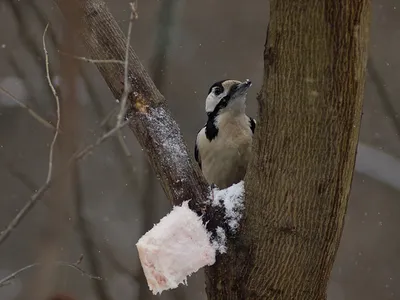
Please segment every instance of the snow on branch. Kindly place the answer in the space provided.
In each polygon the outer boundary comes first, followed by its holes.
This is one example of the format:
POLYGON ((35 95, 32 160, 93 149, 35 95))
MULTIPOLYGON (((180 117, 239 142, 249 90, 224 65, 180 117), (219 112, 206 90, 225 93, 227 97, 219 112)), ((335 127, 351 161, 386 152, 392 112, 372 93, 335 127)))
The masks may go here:
MULTIPOLYGON (((155 135, 159 137, 158 142, 162 143, 158 149, 163 152, 158 153, 160 160, 163 169, 175 169, 178 173, 186 169, 191 168, 190 162, 188 154, 185 150, 186 146, 180 133, 178 125, 163 107, 158 107, 154 108, 150 108, 148 112, 145 116, 149 125, 149 130, 155 135), (164 155, 168 152, 168 156, 164 155)), ((177 192, 183 192, 184 185, 180 191, 177 192)), ((182 176, 182 181, 184 181, 184 176, 182 176)))
POLYGON ((223 208, 225 222, 215 228, 215 232, 209 231, 204 223, 204 219, 189 208, 187 201, 180 206, 175 206, 172 211, 150 230, 140 238, 136 245, 139 253, 140 261, 150 289, 155 294, 160 293, 165 290, 177 288, 180 283, 186 284, 187 277, 201 268, 215 264, 217 253, 227 253, 227 234, 236 232, 244 207, 244 183, 241 182, 223 190, 215 190, 210 193, 211 205, 223 208))
MULTIPOLYGON (((190 158, 189 152, 184 142, 178 125, 172 117, 166 105, 165 99, 158 90, 131 47, 129 47, 129 55, 128 76, 130 88, 127 97, 127 109, 126 114, 131 121, 129 125, 145 152, 169 200, 175 205, 179 205, 183 202, 191 199, 189 206, 199 213, 204 212, 208 191, 208 187, 197 166, 190 158)), ((77 34, 81 39, 91 59, 95 61, 106 57, 119 61, 126 61, 126 38, 103 0, 93 0, 87 1, 73 0, 80 6, 83 12, 82 24, 77 34)), ((111 64, 105 63, 96 65, 108 86, 116 99, 122 99, 124 94, 124 86, 125 72, 123 64, 111 64)), ((61 10, 72 0, 57 0, 61 10)))
MULTIPOLYGON (((216 253, 225 253, 227 249, 226 243, 228 236, 236 231, 243 208, 243 183, 233 186, 233 190, 211 192, 196 163, 191 159, 178 125, 169 112, 164 98, 158 90, 133 50, 129 46, 129 60, 128 75, 130 89, 126 97, 127 103, 126 117, 130 120, 129 126, 144 150, 168 198, 175 206, 171 213, 164 218, 138 241, 137 245, 141 261, 150 288, 155 294, 167 289, 174 288, 185 281, 187 276, 204 266, 215 263, 216 253), (213 198, 215 192, 217 198, 213 198)), ((126 52, 126 38, 108 9, 103 0, 73 0, 81 6, 83 13, 82 25, 78 33, 93 62, 105 57, 120 61, 124 59, 126 52)), ((121 99, 124 94, 124 82, 126 70, 122 64, 104 64, 96 64, 115 99, 121 99)), ((57 0, 61 9, 72 0, 57 0)))
POLYGON ((239 182, 226 189, 221 190, 215 189, 213 191, 213 201, 212 205, 215 207, 221 207, 224 209, 224 213, 225 219, 232 233, 235 233, 239 225, 242 215, 244 208, 244 181, 239 182))

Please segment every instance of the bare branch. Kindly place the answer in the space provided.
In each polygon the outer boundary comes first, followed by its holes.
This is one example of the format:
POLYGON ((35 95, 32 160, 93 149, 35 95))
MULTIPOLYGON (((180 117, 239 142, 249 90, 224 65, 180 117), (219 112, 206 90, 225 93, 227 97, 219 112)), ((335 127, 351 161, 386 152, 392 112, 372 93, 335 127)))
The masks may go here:
MULTIPOLYGON (((62 261, 58 261, 54 263, 57 266, 64 267, 68 267, 73 269, 81 273, 82 275, 94 280, 102 280, 102 278, 101 277, 90 274, 83 270, 79 265, 83 259, 83 255, 81 255, 79 259, 76 263, 71 263, 62 261)), ((22 273, 32 268, 39 267, 40 267, 44 264, 41 263, 33 263, 22 268, 7 276, 2 279, 0 279, 0 287, 10 284, 10 281, 14 279, 22 273)))
POLYGON ((117 126, 121 124, 126 112, 126 104, 128 97, 128 95, 131 89, 130 87, 128 75, 129 59, 129 52, 131 35, 134 16, 137 15, 136 11, 134 6, 130 2, 131 6, 131 11, 128 28, 127 38, 126 42, 124 70, 124 90, 120 105, 120 109, 119 113, 117 117, 117 126))
POLYGON ((133 1, 135 2, 130 2, 129 4, 133 13, 134 13, 134 18, 137 19, 138 19, 138 12, 137 14, 138 8, 138 0, 133 1))
POLYGON ((56 129, 51 123, 47 121, 32 109, 27 105, 21 101, 16 98, 13 94, 2 87, 0 85, 0 91, 1 91, 5 94, 11 99, 23 108, 27 110, 30 115, 47 128, 54 130, 56 129))
POLYGON ((118 107, 115 107, 115 108, 109 111, 110 112, 106 114, 102 120, 99 125, 101 128, 105 127, 108 123, 109 120, 114 117, 117 112, 118 107))
MULTIPOLYGON (((4 242, 11 233, 19 224, 29 211, 33 208, 36 203, 50 187, 54 179, 51 179, 42 186, 40 188, 37 192, 32 195, 30 199, 25 205, 7 226, 5 230, 1 232, 0 237, 0 245, 4 242)), ((73 165, 71 164, 76 160, 80 160, 84 158, 92 152, 94 148, 98 146, 104 142, 114 134, 121 128, 125 126, 130 122, 128 120, 122 123, 120 127, 116 127, 112 129, 104 134, 93 144, 86 147, 82 150, 73 155, 69 161, 68 169, 73 165)), ((57 177, 62 175, 69 170, 63 170, 62 170, 57 177)))
MULTIPOLYGON (((21 4, 14 1, 2 1, 7 2, 13 15, 16 20, 18 34, 21 38, 21 40, 28 51, 34 60, 38 62, 37 57, 40 61, 45 60, 43 53, 43 48, 37 45, 36 40, 33 36, 29 34, 29 29, 31 25, 29 17, 25 14, 28 12, 34 12, 36 17, 40 22, 41 26, 44 26, 48 23, 43 13, 37 6, 34 1, 27 1, 23 3, 30 6, 30 9, 23 8, 21 4)), ((45 66, 40 63, 39 68, 41 75, 46 76, 45 66)), ((56 35, 51 31, 50 34, 51 41, 55 44, 57 44, 56 35)), ((26 80, 27 84, 31 84, 30 80, 26 80)), ((17 66, 17 63, 13 64, 17 66)))
POLYGON ((126 143, 122 133, 123 132, 119 131, 117 136, 119 141, 121 145, 121 147, 128 159, 131 159, 132 157, 132 155, 126 143))
MULTIPOLYGON (((167 55, 171 39, 171 35, 173 20, 175 16, 178 1, 174 0, 163 1, 158 13, 157 27, 154 47, 149 70, 150 75, 158 89, 163 92, 164 83, 167 81, 167 74, 163 75, 168 56, 167 55)), ((154 208, 158 205, 156 194, 157 180, 152 172, 150 163, 146 161, 143 172, 142 177, 144 181, 142 191, 141 198, 143 225, 144 232, 150 230, 154 224, 154 208)), ((153 297, 149 290, 147 280, 141 268, 135 271, 139 282, 139 299, 152 299, 153 297)), ((178 299, 186 299, 185 295, 182 294, 182 288, 179 288, 171 291, 171 297, 178 299)))
MULTIPOLYGON (((108 59, 102 60, 92 59, 84 57, 72 55, 59 50, 58 51, 60 54, 69 56, 74 58, 80 60, 91 63, 116 63, 124 65, 124 92, 121 99, 120 104, 120 108, 119 112, 117 116, 117 123, 116 127, 120 128, 123 120, 126 113, 127 100, 129 92, 131 91, 129 83, 128 75, 129 57, 129 51, 133 20, 138 18, 137 7, 137 1, 130 3, 131 11, 129 22, 128 29, 125 54, 125 60, 108 59)), ((132 165, 132 155, 124 139, 121 131, 118 131, 117 136, 118 136, 118 140, 124 153, 132 165)), ((101 123, 102 127, 114 113, 112 110, 101 123)))
POLYGON ((43 194, 49 189, 51 180, 49 181, 44 184, 38 191, 31 196, 31 198, 19 212, 7 226, 5 230, 1 232, 0 239, 0 245, 2 244, 11 233, 14 228, 18 225, 23 218, 30 210, 34 205, 38 199, 40 199, 43 194))
MULTIPOLYGON (((74 182, 75 180, 74 188, 76 220, 76 224, 79 236, 80 236, 81 244, 88 258, 87 264, 89 272, 102 276, 103 273, 102 262, 98 254, 97 248, 93 238, 92 240, 93 233, 89 227, 89 223, 86 219, 84 213, 84 196, 82 188, 82 184, 80 172, 77 167, 74 171, 74 182)), ((112 298, 109 294, 106 283, 102 281, 92 281, 91 283, 93 287, 96 294, 96 299, 101 300, 111 300, 112 298)))
POLYGON ((52 83, 50 78, 49 65, 49 61, 48 54, 46 46, 45 38, 48 27, 48 24, 47 24, 44 31, 42 39, 43 44, 43 48, 45 55, 46 75, 49 85, 56 100, 57 106, 57 121, 55 133, 53 139, 51 143, 49 155, 49 164, 47 177, 45 182, 37 192, 32 195, 30 200, 25 205, 8 225, 5 230, 1 233, 0 238, 0 246, 10 234, 15 227, 19 224, 23 217, 27 214, 37 201, 44 193, 50 187, 50 183, 52 179, 53 165, 53 158, 54 148, 57 138, 59 132, 60 124, 60 102, 56 91, 52 83))
POLYGON ((119 130, 125 126, 129 123, 129 120, 126 120, 120 125, 113 128, 109 131, 104 134, 98 139, 96 141, 94 144, 89 145, 80 151, 75 154, 70 160, 71 164, 74 160, 78 160, 82 159, 89 154, 90 154, 93 149, 101 144, 106 140, 116 133, 119 130))
POLYGON ((60 117, 60 103, 59 98, 51 80, 50 76, 49 65, 49 60, 45 39, 49 24, 47 24, 44 31, 42 41, 43 39, 43 49, 45 54, 46 76, 48 83, 55 98, 56 102, 57 117, 56 130, 52 141, 50 146, 49 159, 49 163, 48 172, 46 180, 46 185, 50 182, 52 175, 53 169, 53 165, 54 147, 59 133, 60 123, 61 118, 60 117))
POLYGON ((102 63, 110 63, 125 64, 125 62, 123 60, 107 59, 100 60, 92 59, 80 56, 78 56, 66 53, 60 50, 57 51, 62 55, 68 56, 82 61, 95 64, 102 63))
POLYGON ((78 265, 80 265, 83 260, 84 256, 82 253, 78 259, 75 264, 78 265))
MULTIPOLYGON (((131 35, 133 23, 133 20, 139 18, 136 10, 136 6, 132 3, 130 3, 131 10, 128 28, 127 38, 126 45, 124 65, 124 90, 120 105, 120 110, 117 116, 117 127, 120 126, 126 114, 126 109, 128 96, 131 90, 129 82, 128 74, 129 60, 129 52, 131 35)), ((127 145, 126 144, 123 135, 120 129, 117 134, 121 147, 131 164, 132 164, 132 155, 127 145)))
MULTIPOLYGON (((50 187, 52 180, 54 147, 58 136, 60 124, 60 103, 59 98, 50 78, 49 63, 48 53, 47 51, 45 39, 49 24, 47 24, 44 31, 42 39, 46 65, 46 77, 49 85, 56 100, 57 108, 57 121, 56 130, 50 147, 49 160, 49 165, 47 177, 45 183, 37 192, 32 195, 30 200, 25 205, 8 225, 4 231, 0 234, 0 246, 11 233, 13 229, 17 226, 36 203, 50 187)), ((82 150, 74 154, 70 159, 68 165, 68 170, 74 162, 83 158, 90 153, 97 146, 101 144, 116 132, 117 132, 129 122, 127 121, 123 122, 117 122, 117 125, 112 129, 103 135, 93 144, 86 147, 82 150)), ((131 22, 136 14, 132 9, 131 18, 131 22)), ((64 170, 60 173, 63 173, 67 170, 64 170)), ((129 48, 129 44, 127 44, 128 50, 129 48)), ((129 30, 131 32, 131 25, 129 30)))
MULTIPOLYGON (((195 163, 191 160, 178 125, 169 112, 163 97, 157 89, 133 50, 129 46, 129 62, 128 77, 132 92, 128 94, 127 99, 129 105, 127 114, 131 119, 129 126, 146 152, 151 164, 157 175, 168 198, 173 204, 178 205, 191 198, 190 205, 194 210, 203 212, 208 193, 208 186, 195 163)), ((82 7, 84 15, 82 21, 83 25, 79 34, 90 56, 94 59, 100 59, 104 57, 112 57, 116 59, 122 59, 126 54, 127 43, 123 33, 114 19, 103 0, 84 1, 80 0, 73 0, 82 7)), ((125 90, 124 79, 125 69, 119 64, 96 64, 116 99, 122 99, 125 90)), ((58 3, 70 3, 71 0, 57 0, 58 3)))

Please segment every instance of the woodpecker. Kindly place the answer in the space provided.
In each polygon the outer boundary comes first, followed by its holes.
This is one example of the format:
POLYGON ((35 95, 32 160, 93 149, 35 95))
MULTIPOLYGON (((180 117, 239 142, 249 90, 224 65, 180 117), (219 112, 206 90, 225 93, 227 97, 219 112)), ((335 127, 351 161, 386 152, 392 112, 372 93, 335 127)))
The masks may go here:
POLYGON ((256 125, 256 121, 245 114, 247 92, 252 83, 248 79, 243 82, 236 80, 224 80, 214 83, 210 88, 206 99, 205 108, 208 119, 204 127, 198 132, 195 147, 195 158, 207 182, 211 185, 223 189, 241 181, 245 177, 247 166, 251 156, 252 141, 256 125))

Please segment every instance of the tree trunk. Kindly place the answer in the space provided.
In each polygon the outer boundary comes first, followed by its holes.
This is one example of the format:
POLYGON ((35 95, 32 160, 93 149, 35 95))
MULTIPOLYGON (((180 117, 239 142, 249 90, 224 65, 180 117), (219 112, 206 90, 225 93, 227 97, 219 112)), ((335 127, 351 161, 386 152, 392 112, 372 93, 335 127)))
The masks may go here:
MULTIPOLYGON (((253 157, 246 178, 246 209, 239 233, 230 241, 228 254, 219 257, 215 265, 207 269, 207 292, 210 299, 302 299, 307 300, 326 299, 326 287, 341 235, 352 178, 361 115, 366 63, 370 5, 368 0, 271 0, 271 16, 264 56, 265 62, 265 75, 263 87, 259 97, 259 120, 256 131, 253 157)), ((191 160, 177 125, 169 113, 164 101, 131 48, 129 80, 133 91, 129 96, 131 122, 130 127, 147 153, 150 161, 169 199, 175 204, 191 198, 197 211, 203 210, 208 191, 206 184, 191 160)), ((122 59, 125 48, 124 36, 102 0, 75 0, 83 9, 83 29, 79 34, 93 59, 122 59)), ((120 98, 123 91, 122 65, 98 65, 101 73, 116 98, 120 98)), ((213 211, 209 211, 211 223, 218 224, 213 211)))
POLYGON ((272 0, 270 21, 264 55, 265 63, 264 83, 259 98, 259 120, 255 135, 254 156, 250 164, 246 178, 246 209, 239 235, 231 242, 228 254, 220 257, 215 265, 207 269, 207 291, 209 299, 302 299, 307 300, 326 299, 326 288, 341 236, 352 179, 360 124, 366 67, 370 7, 369 0, 272 0))

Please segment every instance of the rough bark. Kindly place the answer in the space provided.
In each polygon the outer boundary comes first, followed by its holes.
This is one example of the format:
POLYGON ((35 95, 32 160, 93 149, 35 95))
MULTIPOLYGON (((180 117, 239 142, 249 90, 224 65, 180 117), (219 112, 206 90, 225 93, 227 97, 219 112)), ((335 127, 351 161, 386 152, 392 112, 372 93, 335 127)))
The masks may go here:
MULTIPOLYGON (((366 62, 370 6, 368 0, 347 1, 343 0, 272 0, 271 5, 271 18, 265 50, 265 74, 264 83, 259 99, 259 120, 255 137, 254 154, 246 179, 246 209, 239 235, 230 241, 228 254, 219 257, 215 265, 207 269, 207 291, 209 299, 299 299, 310 300, 326 298, 326 287, 342 231, 354 166, 361 114, 366 62)), ((166 108, 165 101, 154 85, 132 50, 130 54, 130 81, 133 93, 129 94, 131 123, 130 127, 147 153, 150 161, 169 199, 175 204, 191 198, 201 207, 207 193, 207 187, 197 168, 190 159, 178 127, 166 108)), ((84 13, 81 37, 92 59, 124 59, 125 37, 102 0, 57 0, 62 1, 79 1, 84 13)), ((116 99, 120 99, 123 92, 123 66, 116 64, 97 65, 116 99)))
POLYGON ((254 147, 254 156, 245 179, 246 185, 246 211, 240 234, 231 246, 229 254, 220 258, 217 264, 208 269, 208 278, 207 287, 209 299, 290 299, 315 300, 326 299, 326 289, 342 231, 352 179, 360 125, 366 68, 370 5, 368 0, 349 1, 345 0, 273 0, 271 4, 271 15, 264 55, 265 63, 264 83, 259 98, 259 118, 254 147))
MULTIPOLYGON (((204 210, 204 203, 208 194, 208 187, 198 168, 191 159, 185 143, 184 142, 178 125, 172 117, 166 105, 165 99, 158 90, 136 55, 130 47, 129 56, 129 81, 131 88, 128 98, 130 105, 127 116, 131 119, 129 126, 143 148, 168 198, 174 205, 178 205, 187 200, 193 200, 188 204, 197 211, 204 210)), ((126 47, 126 39, 124 34, 102 0, 57 0, 62 13, 64 3, 69 5, 72 1, 78 4, 83 12, 82 24, 81 29, 78 33, 91 59, 103 60, 108 59, 114 59, 123 61, 126 47)), ((115 98, 109 100, 121 99, 124 91, 124 65, 111 63, 96 65, 115 98)))

